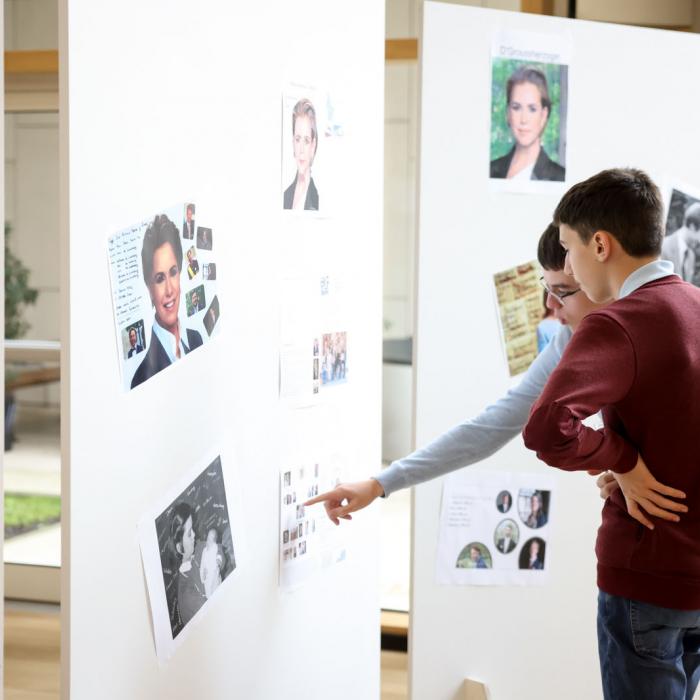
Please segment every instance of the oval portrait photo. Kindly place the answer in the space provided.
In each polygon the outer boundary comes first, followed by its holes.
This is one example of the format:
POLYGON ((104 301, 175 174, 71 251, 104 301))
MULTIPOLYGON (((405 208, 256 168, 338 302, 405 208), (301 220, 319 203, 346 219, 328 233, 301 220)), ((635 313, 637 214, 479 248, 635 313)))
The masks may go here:
POLYGON ((499 512, 503 513, 507 513, 510 509, 512 505, 512 497, 510 492, 506 490, 502 490, 498 495, 496 501, 496 506, 499 512))
POLYGON ((527 527, 534 529, 540 528, 547 524, 549 508, 550 492, 533 489, 521 489, 518 496, 518 510, 520 518, 527 527))
POLYGON ((526 541, 520 552, 519 561, 519 568, 523 570, 543 570, 545 563, 545 554, 546 544, 544 540, 538 537, 534 537, 526 541))
POLYGON ((515 521, 511 519, 505 519, 499 523, 494 533, 494 542, 497 550, 503 554, 510 554, 516 547, 519 540, 519 528, 515 521))
POLYGON ((489 549, 483 543, 473 542, 465 546, 460 553, 456 562, 456 568, 471 569, 488 569, 492 568, 492 558, 489 549))

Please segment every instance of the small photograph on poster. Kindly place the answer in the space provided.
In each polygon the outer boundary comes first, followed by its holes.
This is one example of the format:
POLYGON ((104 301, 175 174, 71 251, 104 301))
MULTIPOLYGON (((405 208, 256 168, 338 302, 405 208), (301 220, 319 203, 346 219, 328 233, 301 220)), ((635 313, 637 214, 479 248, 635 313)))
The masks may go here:
POLYGON ((463 470, 447 477, 444 481, 439 533, 436 578, 439 583, 458 585, 541 585, 546 577, 545 550, 551 538, 551 500, 553 475, 469 470, 463 470), (511 494, 518 494, 511 516, 504 518, 500 508, 493 503, 507 504, 512 502, 511 494))
POLYGON ((183 235, 179 226, 187 227, 187 214, 194 215, 194 203, 164 209, 134 225, 121 230, 108 238, 108 255, 118 358, 124 391, 133 389, 203 345, 210 337, 203 322, 203 315, 196 312, 206 308, 207 300, 216 297, 216 273, 204 278, 198 274, 200 263, 209 270, 215 270, 215 262, 210 251, 200 250, 198 254, 194 245, 183 244, 183 235))
POLYGON ((187 316, 189 317, 204 309, 206 304, 204 285, 200 285, 186 294, 186 306, 187 316))
POLYGON ((519 491, 518 498, 518 511, 520 519, 528 528, 537 529, 542 527, 548 523, 548 516, 550 495, 549 491, 534 490, 526 488, 519 491))
POLYGON ((460 553, 456 563, 456 568, 467 569, 487 569, 492 568, 492 562, 491 555, 488 549, 483 543, 475 542, 471 542, 465 546, 460 553))
POLYGON ((560 323, 551 317, 551 312, 546 305, 546 293, 540 282, 542 271, 537 261, 532 261, 493 275, 501 330, 510 376, 514 376, 526 371, 539 352, 543 349, 556 332, 560 323))
POLYGON ((700 287, 700 189, 695 189, 682 185, 676 185, 671 189, 667 211, 665 236, 662 246, 662 258, 673 263, 675 273, 685 281, 700 287))
POLYGON ((500 513, 507 513, 510 509, 512 505, 512 496, 509 491, 505 490, 499 493, 496 500, 496 506, 500 513))
POLYGON ((500 522, 497 527, 494 534, 494 540, 497 550, 504 554, 508 554, 514 550, 518 544, 520 533, 517 523, 511 519, 507 519, 500 522))
POLYGON ((122 332, 122 341, 125 359, 129 359, 144 351, 145 345, 145 332, 143 319, 139 319, 136 323, 129 324, 122 332))
POLYGON ((339 482, 339 478, 328 467, 318 463, 282 470, 280 477, 280 586, 284 589, 293 589, 320 570, 346 560, 346 551, 341 532, 333 526, 323 510, 315 507, 307 508, 302 503, 323 491, 332 490, 339 482))
POLYGON ((203 266, 203 279, 206 281, 211 281, 216 280, 216 263, 205 263, 203 266))
POLYGON ((215 296, 207 312, 203 322, 209 337, 213 332, 219 317, 219 301, 217 296, 215 296))
MULTIPOLYGON (((347 332, 337 332, 333 333, 327 333, 322 335, 322 342, 320 374, 320 382, 322 387, 334 385, 346 382, 348 374, 347 357, 347 332)), ((316 370, 316 362, 314 362, 314 370, 316 370)), ((314 375, 314 379, 319 378, 314 375)))
POLYGON ((196 277, 200 270, 198 261, 197 256, 196 248, 193 246, 188 249, 186 253, 187 259, 187 273, 190 280, 192 280, 196 277))
POLYGON ((201 227, 197 227, 197 232, 196 247, 200 249, 207 250, 211 251, 213 246, 213 234, 211 228, 201 227))
POLYGON ((519 560, 519 568, 525 570, 535 570, 540 571, 544 569, 545 565, 545 557, 546 543, 541 537, 535 537, 526 541, 520 553, 519 560))
POLYGON ((307 212, 327 212, 330 192, 338 188, 340 183, 334 183, 334 172, 339 168, 337 144, 342 140, 344 130, 339 105, 325 90, 313 86, 291 83, 285 89, 283 96, 282 141, 282 205, 284 210, 307 212))
POLYGON ((190 240, 194 239, 195 229, 195 221, 194 217, 196 208, 194 203, 186 203, 184 209, 184 217, 182 231, 183 238, 190 240))
POLYGON ((189 624, 207 611, 207 605, 236 567, 233 538, 221 459, 217 457, 202 470, 200 466, 192 475, 189 482, 175 497, 169 496, 164 504, 157 504, 139 523, 139 540, 150 599, 157 654, 161 661, 168 657, 176 647, 176 643, 189 624))
POLYGON ((525 192, 543 191, 542 183, 560 183, 565 181, 567 148, 566 130, 568 109, 568 67, 571 51, 570 42, 560 35, 543 35, 526 33, 500 32, 493 38, 491 69, 491 118, 489 175, 494 189, 525 192))

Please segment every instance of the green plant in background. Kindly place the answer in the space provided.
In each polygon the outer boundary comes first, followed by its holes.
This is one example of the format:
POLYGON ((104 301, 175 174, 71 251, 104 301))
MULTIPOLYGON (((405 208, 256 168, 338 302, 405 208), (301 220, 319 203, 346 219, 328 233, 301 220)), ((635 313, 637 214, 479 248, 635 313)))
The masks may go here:
POLYGON ((14 339, 22 337, 30 327, 23 317, 24 308, 36 302, 39 291, 29 286, 29 270, 11 250, 8 243, 11 230, 10 226, 6 221, 5 229, 5 339, 14 339))
POLYGON ((497 58, 492 61, 492 88, 490 150, 490 159, 494 160, 507 154, 515 143, 507 123, 506 85, 510 76, 518 67, 527 66, 539 69, 546 76, 552 108, 542 138, 542 144, 548 156, 556 162, 560 162, 559 152, 560 144, 560 117, 562 74, 567 70, 567 66, 529 62, 518 60, 497 58))
POLYGON ((6 538, 27 532, 42 526, 59 522, 61 511, 61 501, 59 496, 50 496, 30 494, 6 493, 4 498, 5 534, 6 538))

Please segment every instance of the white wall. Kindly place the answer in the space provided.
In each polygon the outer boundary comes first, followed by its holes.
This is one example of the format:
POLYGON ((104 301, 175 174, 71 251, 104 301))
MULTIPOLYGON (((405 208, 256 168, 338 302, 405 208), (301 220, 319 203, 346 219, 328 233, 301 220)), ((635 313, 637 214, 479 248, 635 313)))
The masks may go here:
MULTIPOLYGON (((350 379, 347 386, 330 389, 324 404, 334 428, 334 449, 343 455, 345 481, 372 474, 380 460, 384 7, 373 0, 359 0, 350 13, 325 0, 257 3, 223 0, 215 3, 63 0, 61 18, 63 176, 67 187, 62 200, 64 334, 63 460, 64 478, 63 698, 74 700, 136 700, 237 697, 266 700, 287 697, 357 699, 379 697, 379 610, 376 514, 357 517, 347 532, 348 561, 324 572, 293 595, 279 593, 277 579, 281 413, 278 399, 279 279, 290 272, 289 250, 297 257, 305 250, 347 272, 350 379), (107 263, 107 236, 170 203, 196 201, 198 224, 206 211, 218 246, 218 289, 222 311, 218 338, 132 392, 123 394, 119 383, 107 263), (219 447, 234 486, 230 498, 238 513, 237 570, 210 611, 169 664, 160 670, 155 657, 135 527, 142 513, 209 450, 219 447), (300 224, 282 216, 280 183, 281 99, 285 75, 308 81, 325 77, 346 106, 344 207, 334 218, 300 224)), ((329 439, 322 425, 318 440, 329 439)))
MULTIPOLYGON (((664 173, 692 182, 698 178, 696 151, 688 146, 696 140, 698 97, 685 86, 687 74, 677 67, 700 62, 700 38, 695 35, 457 7, 427 2, 423 41, 420 228, 416 387, 416 442, 421 445, 503 395, 510 383, 500 341, 492 274, 534 257, 538 238, 562 193, 519 195, 490 192, 486 175, 490 109, 490 50, 492 33, 501 28, 542 33, 570 33, 574 41, 570 75, 567 182, 572 184, 606 167, 632 165, 646 169, 658 180, 664 173), (657 98, 632 114, 628 108, 647 92, 650 76, 658 87, 657 98)), ((430 482, 414 489, 411 655, 412 697, 416 700, 458 700, 463 679, 469 677, 486 682, 491 700, 594 699, 601 697, 595 628, 596 600, 594 543, 601 501, 589 475, 552 472, 517 440, 475 468, 508 471, 546 471, 558 477, 553 499, 552 536, 547 549, 550 580, 543 588, 439 586, 434 581, 442 481, 430 482)))

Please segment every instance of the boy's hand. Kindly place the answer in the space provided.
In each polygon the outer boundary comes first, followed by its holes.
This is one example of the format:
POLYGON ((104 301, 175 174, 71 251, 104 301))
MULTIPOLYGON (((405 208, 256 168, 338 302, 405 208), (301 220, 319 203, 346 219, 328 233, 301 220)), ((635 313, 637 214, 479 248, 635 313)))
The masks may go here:
POLYGON ((367 506, 377 498, 384 495, 383 487, 375 478, 364 481, 346 484, 341 484, 332 490, 321 494, 307 501, 302 505, 309 506, 323 501, 328 517, 333 521, 335 525, 339 525, 339 519, 352 520, 351 513, 359 510, 367 506))
POLYGON ((646 517, 645 513, 669 521, 678 522, 681 518, 676 514, 688 512, 688 507, 665 497, 684 499, 685 495, 682 491, 666 486, 657 481, 649 471, 640 455, 635 467, 627 473, 613 473, 622 491, 626 502, 628 513, 646 527, 653 530, 655 525, 646 517))
POLYGON ((604 501, 613 493, 620 488, 620 486, 614 474, 608 470, 603 472, 599 472, 600 475, 596 481, 596 484, 600 490, 600 496, 604 501))

